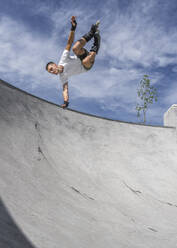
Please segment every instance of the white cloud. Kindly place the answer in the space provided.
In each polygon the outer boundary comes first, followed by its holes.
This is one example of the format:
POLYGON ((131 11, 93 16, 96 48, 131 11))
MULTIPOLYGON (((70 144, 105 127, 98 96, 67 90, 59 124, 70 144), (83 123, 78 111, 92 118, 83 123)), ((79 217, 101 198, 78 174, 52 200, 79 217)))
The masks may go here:
POLYGON ((177 32, 175 29, 166 31, 163 26, 159 26, 159 24, 155 22, 151 15, 151 9, 157 7, 155 1, 151 1, 145 4, 141 3, 142 11, 139 11, 141 6, 133 5, 131 11, 131 18, 127 15, 121 16, 119 12, 114 14, 114 19, 110 26, 108 18, 107 22, 107 31, 103 35, 104 39, 103 50, 105 57, 109 56, 116 59, 116 58, 122 63, 126 65, 126 63, 131 61, 132 67, 134 63, 139 63, 146 67, 151 67, 154 63, 157 66, 166 66, 172 63, 177 63, 175 56, 170 58, 167 54, 177 55, 177 49, 176 44, 177 36, 177 32))
POLYGON ((176 66, 172 68, 172 70, 173 72, 177 73, 177 66, 176 66))
POLYGON ((169 87, 166 91, 166 93, 163 99, 164 104, 168 105, 169 106, 174 105, 172 104, 177 104, 177 85, 175 84, 173 84, 173 85, 169 87))
POLYGON ((1 37, 0 42, 0 51, 1 55, 0 66, 0 73, 12 82, 16 81, 20 81, 24 80, 24 77, 28 77, 28 84, 32 84, 34 88, 37 84, 43 84, 45 81, 45 86, 50 78, 45 70, 45 66, 48 61, 52 59, 58 59, 56 51, 58 51, 58 47, 56 46, 55 41, 49 38, 44 40, 42 37, 34 37, 24 25, 8 17, 3 17, 0 21, 0 33, 1 37))

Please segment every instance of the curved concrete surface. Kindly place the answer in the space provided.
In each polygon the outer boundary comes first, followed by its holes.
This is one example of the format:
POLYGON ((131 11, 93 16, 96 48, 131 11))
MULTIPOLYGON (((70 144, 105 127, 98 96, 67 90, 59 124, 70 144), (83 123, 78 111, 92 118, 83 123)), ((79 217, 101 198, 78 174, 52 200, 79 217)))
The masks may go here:
POLYGON ((1 198, 0 209, 0 247, 7 248, 61 248, 158 248, 175 248, 177 243, 177 157, 176 128, 145 126, 108 120, 87 115, 68 110, 64 110, 57 106, 32 96, 9 85, 0 80, 0 194, 1 198))

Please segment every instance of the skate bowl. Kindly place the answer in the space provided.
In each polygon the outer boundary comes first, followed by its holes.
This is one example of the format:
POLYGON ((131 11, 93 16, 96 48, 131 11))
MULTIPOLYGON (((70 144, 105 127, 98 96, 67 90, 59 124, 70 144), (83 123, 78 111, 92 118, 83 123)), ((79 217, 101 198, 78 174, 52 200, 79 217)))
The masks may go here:
POLYGON ((176 248, 177 240, 177 140, 176 127, 168 127, 148 126, 110 120, 89 115, 70 110, 64 110, 58 106, 24 92, 12 86, 1 80, 0 85, 0 247, 5 248, 120 248, 176 248))

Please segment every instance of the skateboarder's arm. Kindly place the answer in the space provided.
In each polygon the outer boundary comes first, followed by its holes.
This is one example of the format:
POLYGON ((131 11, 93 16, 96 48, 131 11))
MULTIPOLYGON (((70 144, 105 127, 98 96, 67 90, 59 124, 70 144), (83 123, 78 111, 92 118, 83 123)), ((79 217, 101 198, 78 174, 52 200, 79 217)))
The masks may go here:
POLYGON ((69 100, 68 87, 68 82, 66 82, 63 86, 63 93, 64 103, 60 106, 65 109, 66 108, 67 108, 69 104, 69 100))
POLYGON ((69 51, 70 51, 72 44, 74 40, 74 38, 75 30, 77 26, 76 18, 77 17, 73 16, 71 18, 71 26, 72 24, 71 29, 68 39, 67 44, 65 49, 69 51))
POLYGON ((65 49, 69 51, 70 51, 72 44, 74 40, 74 37, 75 31, 70 31, 70 33, 68 39, 67 44, 65 49))
POLYGON ((63 86, 63 98, 65 102, 69 102, 69 98, 68 87, 68 82, 66 82, 63 86))

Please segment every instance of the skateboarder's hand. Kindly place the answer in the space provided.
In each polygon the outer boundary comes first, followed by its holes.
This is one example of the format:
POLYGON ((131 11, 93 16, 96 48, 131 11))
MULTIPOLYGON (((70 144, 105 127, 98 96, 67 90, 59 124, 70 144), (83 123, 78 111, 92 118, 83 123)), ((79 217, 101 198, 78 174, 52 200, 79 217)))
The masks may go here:
POLYGON ((71 22, 77 21, 76 20, 76 16, 72 16, 71 18, 71 22))
POLYGON ((77 26, 76 18, 77 17, 73 16, 71 18, 71 22, 72 28, 71 26, 71 31, 75 31, 75 30, 77 26))
POLYGON ((63 109, 67 108, 69 104, 69 102, 65 101, 64 102, 61 106, 63 109))

